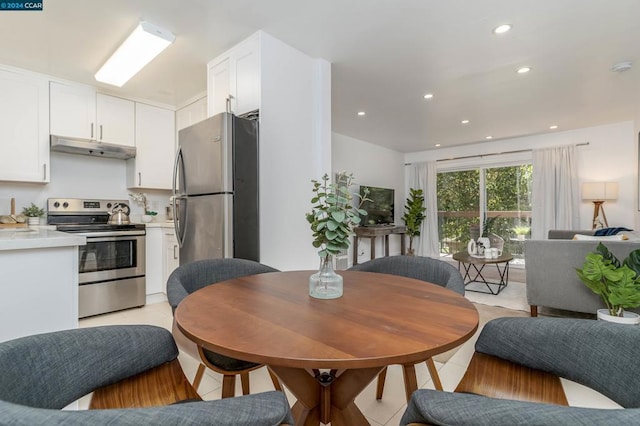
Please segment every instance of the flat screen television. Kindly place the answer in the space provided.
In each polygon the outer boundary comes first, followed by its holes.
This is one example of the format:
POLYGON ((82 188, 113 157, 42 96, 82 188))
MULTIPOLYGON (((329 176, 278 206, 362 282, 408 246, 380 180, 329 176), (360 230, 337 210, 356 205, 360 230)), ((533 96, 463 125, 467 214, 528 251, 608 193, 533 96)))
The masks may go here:
POLYGON ((389 225, 394 223, 394 189, 366 186, 360 185, 360 195, 364 197, 365 189, 366 188, 370 189, 367 197, 371 201, 365 201, 361 207, 367 212, 367 216, 362 217, 361 226, 372 226, 389 225))

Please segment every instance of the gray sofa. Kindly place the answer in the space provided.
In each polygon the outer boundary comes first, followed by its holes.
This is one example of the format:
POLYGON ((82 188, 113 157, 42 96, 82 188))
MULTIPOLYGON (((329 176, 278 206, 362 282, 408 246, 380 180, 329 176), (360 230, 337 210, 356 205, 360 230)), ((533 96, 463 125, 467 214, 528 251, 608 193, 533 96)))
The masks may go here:
MULTIPOLYGON (((537 306, 587 313, 595 314, 598 309, 606 307, 600 297, 589 290, 580 280, 576 274, 575 268, 581 268, 588 252, 593 252, 600 241, 570 240, 576 233, 591 234, 593 231, 574 231, 554 230, 549 232, 549 237, 565 239, 529 240, 525 242, 526 283, 527 301, 531 308, 531 316, 537 316, 537 306)), ((611 252, 622 261, 631 251, 640 248, 640 242, 622 241, 602 241, 611 252)))

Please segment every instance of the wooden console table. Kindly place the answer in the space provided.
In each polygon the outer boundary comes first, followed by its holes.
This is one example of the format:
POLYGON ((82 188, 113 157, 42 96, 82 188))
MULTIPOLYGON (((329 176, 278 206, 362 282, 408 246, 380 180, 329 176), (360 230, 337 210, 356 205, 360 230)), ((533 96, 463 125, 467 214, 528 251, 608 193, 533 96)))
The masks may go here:
POLYGON ((353 265, 358 264, 358 238, 370 238, 370 247, 371 259, 375 259, 375 245, 376 237, 380 236, 384 236, 384 246, 385 256, 389 256, 389 235, 394 234, 400 235, 401 239, 401 254, 405 255, 405 237, 404 237, 406 230, 405 226, 383 225, 379 226, 357 227, 354 230, 355 234, 353 238, 353 265))

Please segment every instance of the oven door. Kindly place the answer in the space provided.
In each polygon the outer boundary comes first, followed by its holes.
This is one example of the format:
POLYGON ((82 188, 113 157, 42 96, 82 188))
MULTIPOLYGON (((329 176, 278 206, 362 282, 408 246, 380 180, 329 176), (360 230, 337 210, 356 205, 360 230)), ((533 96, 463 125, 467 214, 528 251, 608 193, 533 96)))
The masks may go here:
POLYGON ((91 233, 86 233, 86 246, 79 246, 79 285, 90 283, 120 279, 141 276, 145 276, 145 236, 91 236, 91 233))

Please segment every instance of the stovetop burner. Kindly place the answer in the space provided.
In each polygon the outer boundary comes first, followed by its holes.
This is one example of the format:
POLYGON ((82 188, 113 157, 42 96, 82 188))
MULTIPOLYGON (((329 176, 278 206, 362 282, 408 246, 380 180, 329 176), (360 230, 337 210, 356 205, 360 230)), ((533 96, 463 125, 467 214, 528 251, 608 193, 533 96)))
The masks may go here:
POLYGON ((120 225, 112 224, 59 224, 55 226, 58 231, 69 232, 71 233, 76 232, 96 232, 115 231, 144 230, 146 225, 142 224, 118 224, 120 225))
POLYGON ((52 225, 56 225, 56 229, 60 231, 73 233, 110 232, 135 231, 144 230, 145 224, 112 224, 108 223, 113 207, 119 205, 123 205, 128 206, 128 202, 124 200, 75 199, 69 198, 65 199, 55 198, 47 200, 47 224, 52 225))

